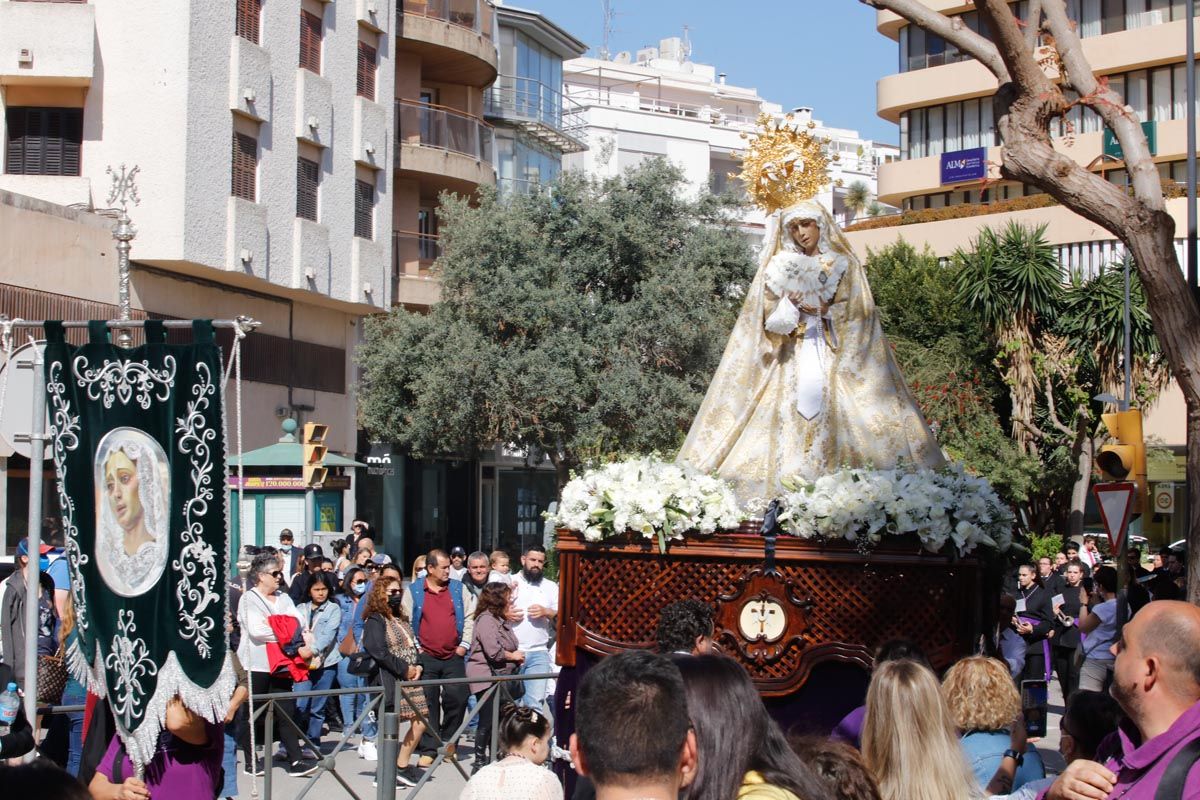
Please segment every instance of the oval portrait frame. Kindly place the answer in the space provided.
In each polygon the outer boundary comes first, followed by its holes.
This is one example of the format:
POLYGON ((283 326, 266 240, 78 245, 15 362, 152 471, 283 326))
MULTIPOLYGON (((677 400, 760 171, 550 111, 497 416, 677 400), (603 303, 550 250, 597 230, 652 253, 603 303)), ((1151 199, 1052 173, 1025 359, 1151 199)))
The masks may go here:
POLYGON ((157 585, 166 566, 169 553, 170 499, 169 464, 165 450, 157 440, 144 431, 133 427, 117 427, 104 434, 98 445, 93 460, 96 518, 94 550, 96 566, 105 585, 116 594, 123 597, 138 597, 157 585), (127 534, 118 523, 106 483, 105 472, 108 460, 119 451, 135 463, 135 473, 138 479, 138 499, 141 510, 140 523, 151 538, 132 555, 126 552, 124 538, 127 534), (150 464, 141 463, 147 458, 151 460, 150 464))

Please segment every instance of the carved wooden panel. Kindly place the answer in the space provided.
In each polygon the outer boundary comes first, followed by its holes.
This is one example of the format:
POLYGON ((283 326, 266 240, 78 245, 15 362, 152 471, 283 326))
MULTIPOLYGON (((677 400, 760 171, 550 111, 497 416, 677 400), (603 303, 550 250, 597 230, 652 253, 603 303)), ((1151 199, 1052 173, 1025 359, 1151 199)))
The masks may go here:
POLYGON ((665 556, 641 541, 601 546, 585 544, 572 534, 559 534, 561 592, 557 657, 562 665, 574 665, 576 647, 603 655, 626 649, 653 647, 660 608, 672 602, 691 597, 711 604, 717 613, 716 639, 726 653, 743 663, 765 696, 785 696, 803 685, 814 665, 831 659, 869 667, 872 650, 887 639, 903 637, 915 640, 925 649, 935 667, 944 667, 971 648, 979 574, 977 563, 924 554, 916 545, 892 544, 864 557, 843 543, 820 546, 801 540, 780 538, 777 558, 778 586, 760 575, 763 559, 762 538, 745 535, 722 535, 672 546, 665 556), (748 599, 767 592, 789 616, 776 652, 748 641, 737 621, 748 599))

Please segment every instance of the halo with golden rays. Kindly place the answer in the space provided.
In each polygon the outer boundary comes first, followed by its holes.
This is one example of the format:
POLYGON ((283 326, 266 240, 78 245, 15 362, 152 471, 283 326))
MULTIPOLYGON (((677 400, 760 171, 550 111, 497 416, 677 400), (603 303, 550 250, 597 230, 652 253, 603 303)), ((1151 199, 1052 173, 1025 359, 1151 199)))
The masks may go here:
MULTIPOLYGON (((809 133, 817 125, 809 121, 807 130, 798 130, 793 115, 789 113, 780 120, 762 112, 757 119, 758 130, 742 157, 742 169, 740 177, 748 193, 755 203, 769 214, 816 196, 830 182, 829 169, 831 159, 825 149, 830 140, 809 133)), ((744 132, 741 138, 748 138, 744 132)))

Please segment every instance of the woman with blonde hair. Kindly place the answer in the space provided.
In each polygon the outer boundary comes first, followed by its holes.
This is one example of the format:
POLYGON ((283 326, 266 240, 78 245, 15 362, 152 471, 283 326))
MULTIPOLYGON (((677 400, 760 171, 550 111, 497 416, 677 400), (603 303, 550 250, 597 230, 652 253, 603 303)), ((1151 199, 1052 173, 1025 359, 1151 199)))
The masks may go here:
POLYGON ((983 796, 964 756, 950 712, 941 694, 937 678, 929 668, 910 660, 900 660, 879 665, 873 675, 868 692, 862 739, 864 759, 877 780, 882 800, 974 800, 983 796))
POLYGON ((962 737, 961 742, 969 764, 980 786, 987 786, 999 768, 1006 754, 1018 764, 1011 790, 1016 790, 1029 782, 1045 777, 1044 767, 1036 748, 1026 751, 1025 744, 1021 699, 1006 665, 995 659, 983 656, 963 658, 946 672, 942 685, 942 693, 955 724, 962 737))

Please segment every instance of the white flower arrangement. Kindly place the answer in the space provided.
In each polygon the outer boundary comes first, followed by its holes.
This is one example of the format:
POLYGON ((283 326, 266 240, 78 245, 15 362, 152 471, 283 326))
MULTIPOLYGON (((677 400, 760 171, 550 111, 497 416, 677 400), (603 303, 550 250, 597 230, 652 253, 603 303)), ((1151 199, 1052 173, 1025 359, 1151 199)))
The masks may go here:
POLYGON ((707 535, 723 529, 736 529, 745 517, 728 482, 684 466, 651 456, 607 464, 573 477, 563 489, 557 511, 547 516, 554 526, 581 533, 587 541, 597 541, 633 530, 648 539, 657 539, 661 551, 665 551, 666 540, 683 540, 687 531, 707 535))
MULTIPOLYGON (((937 553, 952 545, 961 557, 981 546, 1003 552, 1012 545, 1012 514, 986 479, 968 474, 959 464, 940 470, 876 470, 845 468, 802 486, 793 480, 781 500, 777 520, 784 535, 820 540, 845 539, 866 553, 886 536, 916 534, 925 550, 937 553)), ((564 487, 557 510, 546 514, 549 525, 582 534, 586 541, 596 542, 632 531, 657 542, 663 552, 668 540, 683 541, 686 536, 736 530, 748 516, 760 516, 766 504, 757 500, 751 502, 752 515, 741 508, 729 482, 653 456, 611 463, 576 474, 564 487)))
POLYGON ((884 536, 916 534, 925 549, 936 554, 951 544, 961 557, 981 546, 1004 552, 1012 545, 1012 514, 985 478, 971 475, 958 464, 939 470, 873 470, 846 468, 805 485, 795 485, 783 496, 777 520, 785 533, 802 538, 834 539, 843 538, 866 550, 879 543, 884 536))

